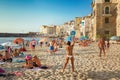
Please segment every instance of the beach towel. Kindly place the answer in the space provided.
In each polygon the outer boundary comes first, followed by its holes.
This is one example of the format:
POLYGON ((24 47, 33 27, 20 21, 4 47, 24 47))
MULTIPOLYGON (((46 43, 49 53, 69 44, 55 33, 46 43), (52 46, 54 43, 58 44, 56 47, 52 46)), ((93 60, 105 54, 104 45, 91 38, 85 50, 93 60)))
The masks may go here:
POLYGON ((6 62, 0 62, 0 64, 4 64, 6 62))
POLYGON ((5 69, 4 71, 1 67, 0 69, 0 73, 4 73, 5 71, 5 69))
POLYGON ((20 63, 21 62, 25 62, 25 60, 23 59, 15 58, 14 57, 12 62, 20 63))
POLYGON ((0 72, 0 77, 6 77, 6 74, 1 74, 0 72))
POLYGON ((24 57, 27 56, 23 53, 19 53, 19 57, 24 57))
POLYGON ((6 74, 0 74, 0 77, 5 77, 14 76, 16 75, 12 73, 8 73, 6 74))
POLYGON ((41 67, 37 67, 33 68, 33 70, 37 70, 44 69, 48 69, 48 67, 46 66, 39 66, 41 67))
POLYGON ((17 76, 22 76, 22 73, 20 72, 16 72, 18 71, 12 73, 17 76))
POLYGON ((41 69, 48 69, 48 67, 46 66, 40 66, 41 69))

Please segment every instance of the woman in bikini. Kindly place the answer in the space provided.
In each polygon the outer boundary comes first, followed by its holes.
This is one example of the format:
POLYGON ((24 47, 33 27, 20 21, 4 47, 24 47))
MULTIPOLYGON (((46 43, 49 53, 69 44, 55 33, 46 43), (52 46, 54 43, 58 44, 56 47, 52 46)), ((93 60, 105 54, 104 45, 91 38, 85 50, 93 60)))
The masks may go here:
POLYGON ((72 68, 72 72, 74 72, 74 60, 73 53, 74 41, 72 45, 71 46, 71 42, 69 41, 67 42, 66 51, 67 54, 66 55, 66 59, 63 69, 63 73, 68 63, 69 59, 71 60, 72 68))

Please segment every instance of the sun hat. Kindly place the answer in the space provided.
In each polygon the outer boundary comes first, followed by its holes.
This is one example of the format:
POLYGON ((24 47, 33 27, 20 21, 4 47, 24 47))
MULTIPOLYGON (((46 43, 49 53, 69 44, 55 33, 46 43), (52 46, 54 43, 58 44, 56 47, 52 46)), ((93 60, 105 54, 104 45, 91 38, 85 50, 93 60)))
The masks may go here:
POLYGON ((25 59, 28 60, 32 59, 32 56, 31 55, 27 55, 26 54, 25 59))

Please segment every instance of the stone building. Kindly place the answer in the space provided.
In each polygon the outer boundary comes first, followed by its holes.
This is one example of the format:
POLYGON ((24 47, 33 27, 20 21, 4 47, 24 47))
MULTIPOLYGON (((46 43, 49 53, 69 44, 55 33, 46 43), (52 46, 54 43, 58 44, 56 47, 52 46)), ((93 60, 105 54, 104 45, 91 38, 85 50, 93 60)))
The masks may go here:
POLYGON ((89 16, 86 16, 84 17, 85 25, 84 29, 85 27, 84 31, 85 35, 83 36, 89 36, 87 37, 92 38, 92 27, 91 22, 92 24, 91 15, 87 15, 89 16))
POLYGON ((58 37, 62 37, 65 36, 65 32, 62 24, 61 26, 57 26, 56 29, 56 34, 58 37))
POLYGON ((95 40, 100 37, 109 37, 117 34, 116 29, 116 27, 117 23, 116 25, 117 12, 116 8, 117 4, 111 0, 93 0, 92 5, 93 11, 92 15, 93 25, 92 24, 93 28, 93 40, 95 40))
POLYGON ((82 19, 82 17, 76 17, 75 20, 74 28, 76 32, 76 33, 75 37, 78 38, 82 35, 80 34, 81 32, 80 33, 81 29, 81 24, 80 26, 82 19))
POLYGON ((40 27, 40 29, 41 33, 42 33, 47 36, 52 35, 56 35, 56 26, 52 26, 54 25, 50 26, 44 25, 40 27))
POLYGON ((117 36, 120 36, 120 0, 112 0, 118 3, 117 6, 117 36))
POLYGON ((58 37, 61 31, 61 27, 60 26, 56 26, 56 34, 58 37))
POLYGON ((66 34, 70 35, 70 32, 75 29, 74 28, 75 21, 73 20, 66 22, 63 24, 64 31, 62 31, 66 34))

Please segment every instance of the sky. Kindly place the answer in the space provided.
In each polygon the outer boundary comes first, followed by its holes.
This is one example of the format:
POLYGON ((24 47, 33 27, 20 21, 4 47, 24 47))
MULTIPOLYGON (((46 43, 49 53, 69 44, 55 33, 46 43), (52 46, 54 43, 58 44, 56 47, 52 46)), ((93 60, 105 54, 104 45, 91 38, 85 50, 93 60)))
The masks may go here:
POLYGON ((81 17, 86 16, 91 13, 92 10, 91 5, 92 0, 0 0, 0 34, 1 32, 8 33, 19 33, 36 32, 40 32, 40 26, 43 25, 61 25, 68 21, 76 19, 74 18, 77 17, 81 17))

